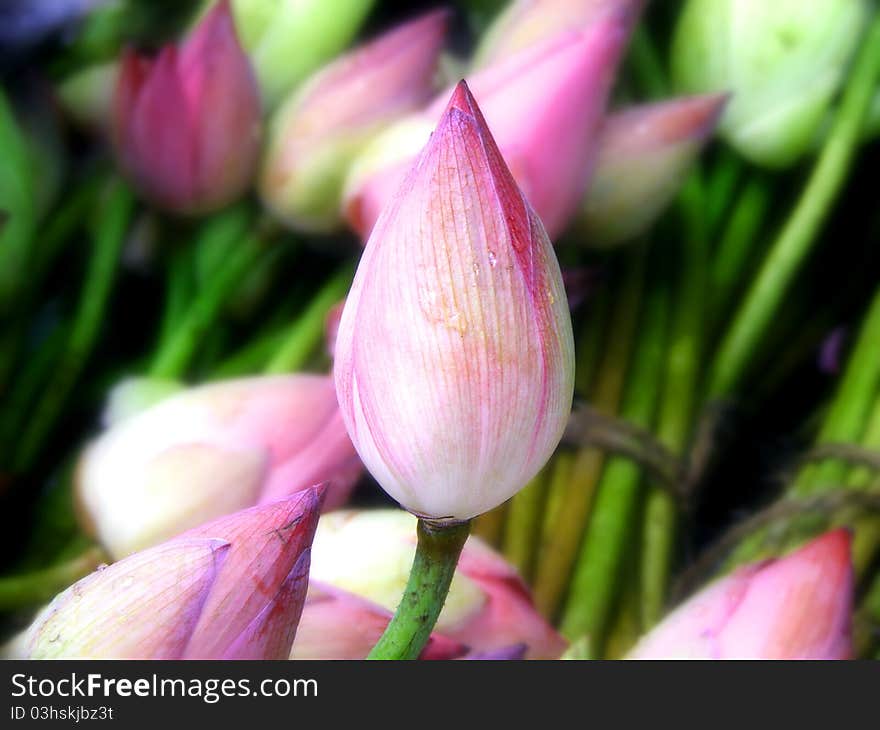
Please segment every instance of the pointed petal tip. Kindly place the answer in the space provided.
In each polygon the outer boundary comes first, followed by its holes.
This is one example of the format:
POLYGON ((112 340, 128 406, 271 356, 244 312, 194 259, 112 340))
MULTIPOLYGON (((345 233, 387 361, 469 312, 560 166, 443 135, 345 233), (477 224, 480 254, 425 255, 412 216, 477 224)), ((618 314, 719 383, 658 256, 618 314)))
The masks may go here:
POLYGON ((826 561, 831 564, 844 564, 849 565, 851 561, 851 551, 853 536, 852 530, 846 527, 842 527, 827 532, 812 540, 797 551, 800 556, 814 558, 826 561))
POLYGON ((456 85, 451 96, 446 108, 447 114, 450 110, 455 109, 469 116, 473 116, 473 110, 476 105, 476 101, 471 93, 467 83, 463 78, 456 85))

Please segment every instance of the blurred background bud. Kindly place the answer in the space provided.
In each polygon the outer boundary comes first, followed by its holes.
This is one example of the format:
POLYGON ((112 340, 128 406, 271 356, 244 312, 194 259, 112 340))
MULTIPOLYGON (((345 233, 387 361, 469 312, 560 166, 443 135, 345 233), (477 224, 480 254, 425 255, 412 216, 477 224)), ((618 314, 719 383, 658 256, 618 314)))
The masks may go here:
POLYGON ((184 214, 198 214, 215 210, 235 200, 247 189, 255 172, 260 140, 261 109, 257 86, 247 58, 239 45, 227 0, 220 0, 195 28, 180 47, 165 46, 156 59, 147 59, 127 50, 121 61, 114 100, 114 134, 120 165, 143 196, 163 209, 184 214))
POLYGON ((625 109, 608 116, 601 131, 596 169, 577 223, 584 245, 598 247, 612 246, 632 239, 646 231, 672 200, 680 188, 693 162, 714 130, 726 99, 722 94, 677 99, 625 109))
POLYGON ((316 375, 289 375, 225 381, 188 389, 166 398, 146 410, 118 422, 84 451, 76 474, 76 489, 82 521, 116 559, 210 519, 258 503, 267 503, 321 482, 328 482, 327 509, 343 504, 362 469, 341 420, 331 377, 316 375))
POLYGON ((653 659, 691 658, 696 659, 845 659, 851 656, 850 624, 853 595, 853 574, 850 553, 851 536, 847 530, 839 529, 819 537, 785 557, 743 567, 709 585, 673 612, 640 641, 630 654, 630 658, 653 659))
POLYGON ((634 26, 645 0, 513 0, 484 33, 474 54, 472 68, 476 70, 484 68, 514 55, 520 51, 568 31, 584 30, 610 12, 629 12, 632 26, 634 26))
POLYGON ((140 413, 172 395, 184 389, 185 385, 178 381, 147 377, 131 377, 123 380, 113 387, 108 394, 101 421, 103 428, 108 429, 127 419, 140 413))
POLYGON ((293 89, 315 70, 346 48, 357 33, 374 4, 375 0, 247 0, 232 0, 232 9, 241 40, 253 64, 264 103, 271 110, 293 89))
POLYGON ((57 93, 62 110, 73 123, 85 129, 106 134, 111 134, 113 101, 119 70, 119 64, 113 61, 89 66, 77 71, 62 81, 57 87, 57 93))
POLYGON ((396 118, 417 108, 433 94, 438 61, 445 34, 447 14, 439 10, 405 24, 334 61, 308 81, 301 90, 281 106, 271 123, 267 153, 264 159, 260 186, 263 199, 275 214, 294 228, 310 231, 329 232, 341 226, 340 206, 343 183, 353 158, 374 134, 396 118))
MULTIPOLYGON (((445 644, 435 644, 435 650, 452 649, 451 640, 473 651, 489 651, 525 643, 528 658, 558 658, 565 649, 565 642, 534 608, 526 586, 513 568, 500 556, 477 538, 470 537, 465 546, 445 604, 434 633, 446 640, 445 644)), ((311 579, 354 594, 375 604, 390 612, 395 610, 405 588, 416 547, 416 518, 400 510, 383 509, 379 510, 341 511, 323 515, 317 530, 313 547, 311 579)), ((365 639, 357 644, 359 652, 368 643, 365 639)))
MULTIPOLYGON (((571 222, 586 191, 595 155, 596 137, 629 27, 629 16, 621 13, 604 14, 587 31, 563 33, 472 76, 468 82, 510 170, 552 239, 571 222)), ((368 146, 361 160, 353 165, 344 196, 345 215, 353 228, 365 237, 394 193, 446 106, 452 90, 441 93, 421 116, 393 127, 368 146)))
POLYGON ((814 138, 834 97, 865 24, 870 3, 865 0, 773 0, 689 0, 682 11, 674 37, 672 56, 672 71, 678 90, 685 93, 731 93, 731 99, 720 124, 721 133, 739 152, 756 164, 778 168, 792 164, 812 148, 814 138))

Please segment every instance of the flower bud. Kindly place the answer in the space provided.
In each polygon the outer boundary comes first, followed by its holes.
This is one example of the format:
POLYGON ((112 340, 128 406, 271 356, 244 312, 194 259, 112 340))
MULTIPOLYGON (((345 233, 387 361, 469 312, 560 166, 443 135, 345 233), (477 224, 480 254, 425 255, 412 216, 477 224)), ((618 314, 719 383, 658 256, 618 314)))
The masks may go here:
POLYGON ((148 550, 141 551, 87 576, 56 597, 10 647, 21 658, 216 659, 283 659, 289 654, 307 589, 310 545, 317 522, 320 500, 319 490, 311 489, 286 500, 231 515, 148 550))
POLYGON ((344 309, 336 343, 334 372, 338 397, 346 427, 363 462, 386 491, 409 510, 427 517, 468 519, 496 507, 523 487, 542 467, 559 442, 569 414, 573 392, 573 337, 559 266, 541 222, 514 181, 466 84, 460 83, 427 146, 371 234, 344 309))
MULTIPOLYGON (((629 29, 628 15, 611 12, 586 31, 565 34, 525 50, 510 59, 474 75, 469 82, 513 176, 542 221, 552 239, 569 224, 584 195, 591 173, 597 135, 613 76, 629 29)), ((365 237, 397 188, 444 109, 450 94, 447 90, 420 116, 394 125, 371 142, 352 167, 344 197, 345 216, 353 228, 365 237)))
MULTIPOLYGON (((309 582, 308 592, 290 659, 364 659, 383 634, 393 615, 391 611, 356 595, 313 580, 309 582)), ((428 660, 457 658, 464 653, 464 648, 455 641, 433 633, 419 658, 428 660)))
POLYGON ((809 149, 836 92, 861 33, 869 5, 865 0, 817 0, 807 3, 800 0, 689 0, 680 16, 673 43, 672 69, 677 88, 686 93, 729 92, 733 95, 719 127, 722 134, 739 152, 757 164, 775 168, 790 165, 809 149))
POLYGON ((185 533, 180 539, 219 536, 228 541, 232 546, 222 569, 203 606, 199 620, 187 646, 186 658, 263 659, 286 659, 289 655, 307 593, 311 546, 315 532, 325 488, 312 486, 293 496, 223 517, 185 533))
POLYGON ((329 482, 327 509, 342 505, 362 469, 341 420, 331 377, 316 374, 245 378, 195 387, 170 396, 146 410, 121 420, 86 449, 77 469, 76 486, 78 505, 85 524, 115 558, 151 545, 205 521, 259 503, 267 503, 321 482, 329 482))
MULTIPOLYGON (((526 586, 513 568, 477 537, 470 537, 465 545, 445 603, 435 629, 435 653, 456 651, 455 656, 464 656, 466 649, 476 652, 487 652, 526 643, 528 658, 557 658, 565 650, 565 642, 534 608, 526 586)), ((399 510, 338 511, 323 516, 316 533, 312 554, 311 584, 319 582, 356 595, 390 613, 395 610, 404 592, 416 547, 415 517, 399 510)), ((369 640, 376 631, 353 632, 353 627, 332 629, 328 618, 321 626, 324 634, 345 630, 351 637, 342 652, 359 653, 370 648, 369 640)), ((300 642, 318 642, 315 632, 302 623, 294 648, 294 656, 300 649, 300 642)))
POLYGON ((114 97, 114 134, 121 167, 144 196, 159 207, 182 214, 198 214, 217 209, 240 197, 252 180, 259 150, 261 110, 258 89, 248 61, 238 42, 227 0, 221 0, 203 19, 180 47, 166 46, 154 61, 127 51, 122 58, 114 97))
POLYGON ((334 57, 349 44, 374 4, 374 0, 247 0, 232 0, 232 8, 243 46, 247 51, 253 64, 265 105, 271 110, 291 90, 317 68, 334 57))
POLYGON ((610 12, 628 12, 633 26, 645 0, 513 0, 484 33, 475 54, 472 65, 473 69, 482 69, 512 56, 522 50, 568 31, 585 29, 610 12))
POLYGON ((631 239, 645 232, 671 201, 680 188, 690 167, 714 129, 727 97, 716 95, 677 99, 635 107, 611 115, 607 118, 600 136, 596 168, 578 222, 586 245, 597 247, 613 246, 631 239))
POLYGON ((785 557, 740 568, 703 589, 671 614, 640 641, 630 654, 630 658, 655 659, 684 658, 717 659, 845 659, 851 655, 850 622, 853 593, 853 574, 850 553, 850 534, 843 528, 825 534, 785 557))
POLYGON ((444 35, 447 16, 445 12, 434 12, 391 31, 338 59, 318 73, 280 108, 272 122, 268 148, 263 165, 260 188, 263 199, 274 212, 294 228, 326 232, 339 228, 342 186, 352 159, 373 135, 392 120, 417 108, 426 101, 434 90, 433 84, 444 35))

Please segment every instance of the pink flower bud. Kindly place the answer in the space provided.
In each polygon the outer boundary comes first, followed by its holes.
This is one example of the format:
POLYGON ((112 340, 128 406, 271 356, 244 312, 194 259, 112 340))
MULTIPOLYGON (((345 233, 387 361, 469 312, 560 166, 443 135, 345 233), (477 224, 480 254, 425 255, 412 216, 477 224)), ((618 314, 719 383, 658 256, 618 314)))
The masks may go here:
POLYGON ((610 11, 628 12, 634 26, 645 0, 513 0, 485 32, 474 57, 473 67, 478 69, 487 67, 514 55, 522 50, 567 31, 587 28, 610 11))
POLYGON ((171 211, 186 214, 202 213, 221 207, 242 195, 253 177, 259 149, 261 109, 258 88, 248 60, 239 43, 227 0, 221 0, 202 20, 180 47, 166 46, 153 61, 127 51, 121 60, 115 96, 115 140, 121 167, 141 193, 154 204, 171 211))
POLYGON ((335 381, 345 424, 361 459, 384 489, 407 509, 428 517, 468 519, 495 507, 517 492, 545 463, 561 438, 570 410, 573 391, 573 340, 569 313, 559 267, 543 226, 512 178, 465 83, 459 84, 432 138, 369 239, 343 312, 336 345, 335 381))
POLYGON ((318 489, 309 489, 288 499, 228 516, 153 548, 136 553, 108 567, 100 568, 56 597, 13 644, 16 654, 28 658, 215 659, 282 659, 288 656, 307 591, 310 545, 316 528, 321 497, 318 489))
MULTIPOLYGON (((364 659, 380 638, 392 617, 392 612, 359 596, 317 581, 310 581, 308 592, 290 659, 364 659)), ((465 650, 459 643, 434 633, 419 658, 428 660, 451 659, 461 656, 465 650)))
POLYGON ((268 147, 261 174, 261 192, 263 199, 275 214, 296 229, 331 231, 341 225, 340 206, 343 183, 352 160, 372 136, 390 122, 424 104, 435 90, 434 79, 445 32, 447 13, 439 10, 403 25, 338 59, 319 72, 278 111, 272 122, 268 147))
POLYGON ((223 567, 203 605, 200 617, 187 646, 186 658, 260 659, 286 659, 290 653, 308 587, 310 549, 317 525, 324 489, 320 487, 306 489, 291 497, 226 516, 191 530, 179 539, 220 536, 232 546, 223 567))
POLYGON ((205 521, 259 503, 271 502, 320 482, 329 482, 327 509, 338 507, 345 501, 362 468, 348 436, 337 404, 333 380, 327 375, 294 375, 244 378, 187 389, 117 423, 85 451, 77 472, 77 497, 84 521, 114 558, 154 544, 205 521))
POLYGON ((690 167, 716 127, 727 98, 722 94, 677 99, 630 108, 610 115, 606 121, 599 139, 599 150, 596 168, 579 220, 586 244, 592 246, 611 246, 631 239, 645 232, 671 201, 680 188, 690 167))
MULTIPOLYGON (((629 17, 616 13, 608 14, 586 31, 565 33, 520 53, 475 75, 468 81, 511 171, 552 238, 561 233, 576 212, 586 190, 592 166, 596 138, 615 70, 629 30, 629 17)), ((354 165, 346 185, 345 212, 351 226, 365 237, 390 199, 449 97, 446 91, 421 116, 421 123, 413 118, 395 126, 376 138, 354 165)))
POLYGON ((683 604, 640 641, 630 654, 631 658, 653 659, 670 658, 739 659, 845 659, 851 655, 850 624, 853 593, 853 575, 850 554, 850 534, 843 528, 825 534, 785 557, 740 568, 705 588, 683 604))
MULTIPOLYGON (((316 533, 312 556, 311 585, 327 586, 356 595, 368 605, 374 615, 379 606, 381 618, 368 618, 363 604, 357 608, 336 606, 319 620, 311 616, 307 605, 294 647, 294 656, 308 646, 310 652, 326 658, 365 656, 403 594, 415 551, 415 517, 399 510, 340 511, 323 516, 316 533), (339 636, 339 644, 333 645, 327 635, 339 636), (347 618, 349 613, 359 616, 356 620, 347 618)), ((423 658, 462 657, 468 652, 488 652, 525 643, 528 658, 558 658, 565 649, 565 642, 534 608, 528 590, 514 569, 477 537, 470 537, 465 546, 445 604, 434 633, 435 644, 429 646, 423 658)))

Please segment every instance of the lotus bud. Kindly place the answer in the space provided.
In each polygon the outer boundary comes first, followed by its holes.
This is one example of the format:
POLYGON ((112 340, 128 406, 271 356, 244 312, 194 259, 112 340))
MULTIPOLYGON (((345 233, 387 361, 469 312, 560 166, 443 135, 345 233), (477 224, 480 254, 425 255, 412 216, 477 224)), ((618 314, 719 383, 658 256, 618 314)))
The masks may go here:
POLYGON ((678 608, 641 640, 630 654, 630 658, 654 659, 685 658, 718 659, 845 659, 851 655, 850 620, 853 596, 853 574, 850 553, 850 534, 843 528, 825 534, 785 557, 742 567, 705 588, 678 608))
POLYGON ((200 386, 169 396, 148 409, 118 422, 86 449, 77 469, 76 494, 82 521, 115 559, 152 545, 205 521, 259 503, 268 503, 320 482, 328 482, 327 509, 342 505, 362 470, 341 418, 331 377, 315 375, 291 375, 239 379, 200 386))
MULTIPOLYGON (((374 4, 373 0, 250 0, 232 0, 232 9, 242 43, 251 58, 266 108, 272 109, 295 87, 316 69, 334 57, 349 45, 374 4)), ((209 0, 204 7, 211 7, 209 0)))
POLYGON ((361 459, 384 489, 411 512, 433 518, 466 520, 494 508, 522 488, 542 467, 559 442, 572 406, 574 361, 572 329, 559 266, 544 228, 512 177, 466 84, 459 84, 429 143, 369 238, 342 315, 336 345, 334 375, 343 419, 361 459))
POLYGON ((829 105, 834 98, 865 23, 870 4, 864 0, 819 0, 807 3, 797 0, 689 0, 680 16, 673 43, 672 70, 676 86, 685 93, 729 92, 733 95, 719 127, 724 138, 752 162, 769 167, 782 167, 792 164, 809 151, 829 105))
POLYGON ((572 30, 583 30, 610 12, 629 12, 633 26, 645 0, 513 0, 484 33, 475 53, 472 65, 473 69, 482 69, 515 55, 520 51, 572 30))
POLYGON ((267 153, 264 160, 260 186, 263 199, 272 210, 292 227, 310 231, 329 232, 339 227, 342 186, 352 159, 372 136, 391 121, 424 105, 434 90, 434 78, 443 41, 447 16, 446 12, 434 12, 399 27, 338 59, 319 72, 280 108, 272 122, 267 153))
POLYGON ((311 489, 288 499, 229 516, 157 546, 134 554, 110 566, 103 566, 56 597, 9 647, 19 658, 185 659, 283 659, 289 654, 306 594, 308 580, 309 548, 316 527, 320 501, 319 490, 311 489))
POLYGON ((613 246, 632 239, 646 231, 672 200, 682 184, 691 165, 714 130, 726 100, 724 96, 711 95, 671 100, 627 109, 608 116, 600 136, 598 157, 594 174, 578 223, 586 245, 597 247, 613 246))
MULTIPOLYGON (((297 631, 297 635, 289 659, 364 659, 381 636, 392 617, 391 611, 356 595, 313 580, 309 584, 308 593, 297 631)), ((434 633, 419 658, 429 660, 457 658, 464 653, 464 648, 457 642, 434 633)))
MULTIPOLYGON (((566 227, 578 209, 587 188, 595 152, 595 142, 613 77, 629 28, 628 15, 611 12, 582 32, 572 32, 525 50, 510 59, 474 75, 469 82, 514 178, 553 239, 566 227)), ((405 121, 379 136, 352 167, 344 196, 345 215, 351 226, 365 238, 382 210, 388 203, 444 109, 450 94, 446 91, 419 118, 405 121)))
POLYGON ((308 589, 310 551, 325 490, 323 486, 304 489, 293 496, 223 517, 185 533, 180 539, 219 536, 230 543, 231 549, 210 593, 205 600, 198 622, 187 646, 186 658, 261 659, 285 659, 289 656, 308 589))
POLYGON ((180 47, 166 46, 154 61, 127 51, 120 66, 114 101, 114 136, 121 167, 144 196, 159 207, 182 214, 199 214, 220 208, 239 197, 247 189, 255 172, 260 140, 261 107, 257 85, 246 55, 239 45, 227 0, 221 0, 202 20, 180 47))
MULTIPOLYGON (((508 563, 478 538, 470 537, 464 547, 447 599, 435 628, 434 636, 453 641, 475 652, 489 652, 525 643, 528 658, 556 658, 565 650, 565 642, 534 608, 525 584, 508 563)), ((416 547, 415 518, 402 510, 383 509, 357 511, 349 510, 323 515, 316 533, 312 554, 311 580, 354 594, 390 612, 396 608, 404 591, 416 547)), ((301 627, 298 642, 307 636, 305 628, 301 627)), ((358 646, 358 651, 368 643, 365 638, 358 646)))

